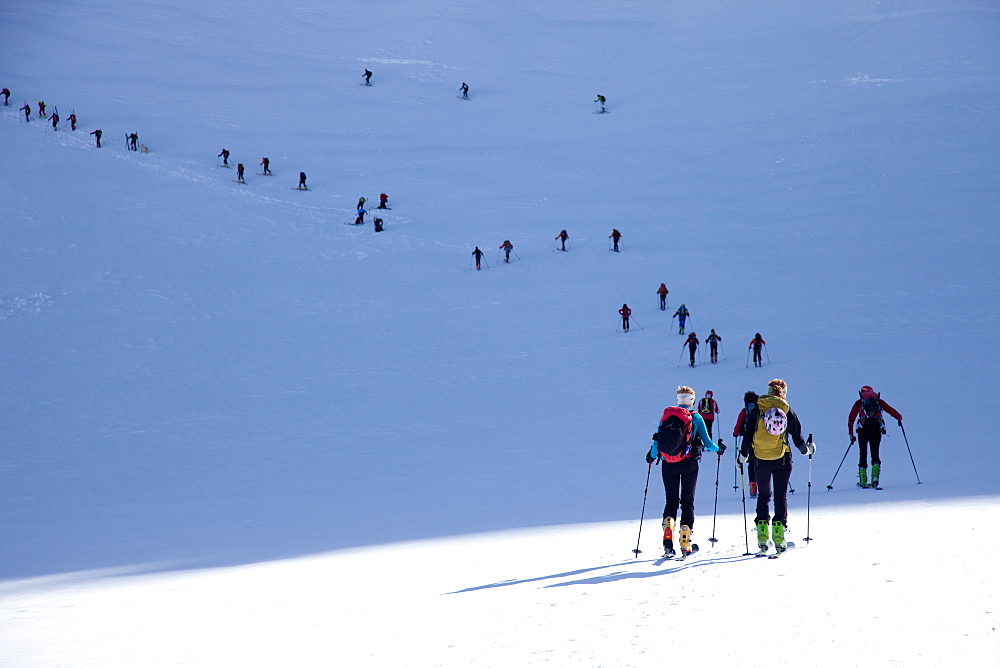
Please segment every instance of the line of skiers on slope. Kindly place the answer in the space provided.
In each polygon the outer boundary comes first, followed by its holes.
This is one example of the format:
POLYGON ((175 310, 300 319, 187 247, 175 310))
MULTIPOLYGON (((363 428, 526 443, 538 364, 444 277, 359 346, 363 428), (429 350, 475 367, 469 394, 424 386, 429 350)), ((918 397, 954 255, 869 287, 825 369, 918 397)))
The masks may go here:
MULTIPOLYGON (((361 85, 366 86, 372 86, 371 79, 374 73, 369 69, 365 67, 362 77, 364 81, 361 85)), ((461 94, 460 97, 466 100, 469 100, 469 86, 464 81, 460 86, 459 90, 461 94)))
MULTIPOLYGON (((757 499, 754 522, 759 553, 764 554, 772 543, 779 554, 787 548, 788 509, 787 496, 792 468, 791 444, 810 458, 816 451, 816 444, 803 439, 800 420, 787 401, 788 385, 782 378, 769 381, 767 394, 761 396, 751 390, 744 394, 744 403, 733 430, 733 435, 739 445, 736 461, 737 470, 744 477, 744 464, 748 467, 750 496, 757 499)), ((726 448, 721 438, 713 441, 712 426, 720 409, 709 390, 695 408, 696 393, 690 386, 680 386, 676 390, 677 402, 663 411, 645 459, 649 466, 660 465, 665 497, 662 525, 664 557, 674 557, 676 536, 682 555, 690 555, 696 548, 692 542, 695 517, 694 502, 701 456, 704 449, 716 453, 720 460, 726 448), (679 509, 680 524, 675 526, 679 509)), ((848 418, 851 443, 860 442, 859 487, 877 487, 881 466, 879 447, 881 435, 885 433, 882 411, 894 416, 902 429, 902 415, 887 403, 869 386, 863 386, 848 418), (872 481, 866 479, 868 448, 872 452, 872 481)))
MULTIPOLYGON (((619 246, 622 236, 621 232, 614 228, 609 236, 612 242, 612 246, 611 250, 615 252, 620 252, 619 246)), ((498 248, 504 252, 504 263, 510 263, 510 255, 514 247, 510 240, 505 240, 498 248)), ((482 259, 485 254, 477 245, 472 252, 473 259, 477 270, 481 270, 482 259)), ((566 243, 570 237, 564 228, 554 239, 561 244, 558 250, 567 251, 566 243)), ((625 331, 628 331, 628 322, 624 323, 625 331)))

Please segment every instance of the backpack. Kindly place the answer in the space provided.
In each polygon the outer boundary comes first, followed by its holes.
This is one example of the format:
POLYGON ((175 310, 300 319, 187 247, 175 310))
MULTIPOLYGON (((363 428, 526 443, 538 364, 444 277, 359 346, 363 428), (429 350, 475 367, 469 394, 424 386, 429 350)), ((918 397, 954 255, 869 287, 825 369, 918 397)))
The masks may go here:
POLYGON ((781 459, 789 449, 787 443, 788 412, 790 408, 787 402, 779 397, 768 395, 759 399, 756 407, 757 421, 753 435, 753 448, 755 456, 761 460, 771 461, 781 459))
POLYGON ((657 442, 657 450, 665 462, 676 463, 691 455, 693 429, 692 412, 685 408, 677 406, 665 408, 658 429, 652 439, 657 442))
POLYGON ((700 401, 698 412, 703 415, 710 415, 714 417, 712 406, 713 399, 707 397, 703 397, 700 401))
POLYGON ((880 393, 870 392, 859 392, 861 399, 861 403, 857 426, 859 431, 868 420, 877 420, 880 428, 884 430, 884 420, 882 416, 882 411, 880 399, 880 393))

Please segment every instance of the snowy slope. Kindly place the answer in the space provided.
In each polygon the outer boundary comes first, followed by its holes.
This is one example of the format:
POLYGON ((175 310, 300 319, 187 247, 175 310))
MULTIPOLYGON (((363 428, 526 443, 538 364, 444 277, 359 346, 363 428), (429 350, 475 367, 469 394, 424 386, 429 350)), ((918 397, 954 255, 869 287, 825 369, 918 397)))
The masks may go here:
MULTIPOLYGON (((860 665, 944 665, 960 655, 998 660, 989 556, 998 545, 982 531, 996 517, 995 453, 982 432, 999 408, 996 393, 998 7, 989 2, 673 3, 301 2, 13 2, 0 7, 0 83, 14 92, 2 115, 0 338, 5 422, 0 503, 4 665, 265 662, 448 665, 648 665, 668 656, 768 665, 774 656, 816 652, 860 665), (813 466, 809 546, 775 563, 744 559, 743 510, 727 456, 720 468, 718 544, 710 551, 715 462, 703 462, 695 537, 707 552, 679 568, 652 566, 662 491, 653 477, 640 560, 631 559, 646 469, 640 453, 678 383, 716 392, 724 434, 733 424, 743 392, 778 376, 790 382, 790 401, 821 447, 813 466), (883 443, 884 492, 854 489, 855 450, 827 490, 847 447, 846 416, 861 384, 872 384, 903 413, 920 484, 895 425, 883 443), (701 338, 713 327, 725 338, 723 363, 686 369, 669 315, 683 301, 701 338), (382 190, 390 195, 385 234, 350 225, 358 196, 374 201, 382 190), (15 109, 38 98, 59 107, 64 126, 22 123, 15 109), (755 614, 788 622, 778 649, 761 643, 755 614), (745 345, 757 330, 768 340, 769 366, 747 369, 745 345), (248 167, 246 186, 215 162, 223 146, 248 167), (635 309, 632 333, 615 331, 622 302, 635 309), (98 630, 125 624, 121 643, 100 643, 98 630), (136 131, 150 154, 126 152, 123 135, 136 131), (958 564, 939 549, 941 540, 971 550, 958 564), (661 280, 672 290, 667 314, 654 307, 661 280), (502 240, 515 243, 515 263, 496 262, 502 240), (624 232, 622 254, 607 252, 612 226, 624 232), (470 252, 483 247, 490 268, 472 271, 470 252), (570 232, 570 253, 552 250, 560 229, 570 232), (591 114, 596 93, 607 95, 609 115, 591 114), (309 174, 310 193, 293 190, 299 170, 309 174), (375 72, 371 88, 357 85, 366 66, 375 72), (81 119, 74 135, 64 123, 70 109, 81 119), (256 176, 266 154, 275 176, 256 176), (86 132, 105 130, 100 152, 86 132), (772 585, 780 599, 753 600, 772 585), (455 99, 466 80, 472 100, 455 99)), ((805 532, 806 460, 799 459, 793 477, 791 530, 801 547, 805 532)))

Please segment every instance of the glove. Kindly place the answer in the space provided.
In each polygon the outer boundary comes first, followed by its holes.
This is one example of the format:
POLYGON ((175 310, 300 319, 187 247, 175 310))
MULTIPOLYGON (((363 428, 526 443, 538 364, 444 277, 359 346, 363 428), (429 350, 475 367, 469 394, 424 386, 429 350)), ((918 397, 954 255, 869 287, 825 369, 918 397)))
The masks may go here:
POLYGON ((742 469, 743 465, 748 461, 748 456, 741 452, 737 457, 737 467, 742 469))
POLYGON ((850 439, 850 443, 851 445, 855 444, 856 440, 857 440, 855 436, 853 435, 851 435, 850 439))
POLYGON ((723 442, 721 438, 720 438, 717 443, 718 448, 717 452, 720 458, 722 456, 727 448, 727 447, 723 442))
POLYGON ((897 422, 898 426, 902 428, 903 424, 901 419, 900 418, 897 422))
POLYGON ((816 447, 814 443, 807 443, 799 448, 801 454, 811 456, 816 452, 816 447))
POLYGON ((647 450, 645 456, 646 463, 652 465, 656 460, 653 456, 652 458, 651 451, 647 450))

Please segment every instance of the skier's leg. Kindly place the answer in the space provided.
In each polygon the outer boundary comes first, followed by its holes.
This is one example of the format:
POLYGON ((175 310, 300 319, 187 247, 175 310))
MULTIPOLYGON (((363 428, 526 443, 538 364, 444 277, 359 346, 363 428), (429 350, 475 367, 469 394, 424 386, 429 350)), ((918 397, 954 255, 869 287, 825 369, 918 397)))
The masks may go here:
POLYGON ((773 487, 774 509, 773 522, 780 522, 787 527, 787 495, 792 468, 791 459, 790 455, 786 455, 787 463, 776 468, 773 472, 773 487))
POLYGON ((680 476, 680 501, 681 517, 680 524, 689 528, 693 528, 695 517, 695 507, 694 503, 699 469, 699 464, 698 460, 692 457, 679 463, 678 466, 682 466, 683 470, 680 476))
POLYGON ((759 460, 756 466, 757 497, 755 522, 768 522, 770 519, 770 511, 769 506, 772 494, 772 489, 771 484, 773 465, 771 461, 759 460))
POLYGON ((676 517, 677 512, 680 502, 680 481, 681 475, 677 468, 679 464, 673 463, 669 463, 664 461, 661 465, 661 474, 664 486, 665 496, 665 505, 663 515, 664 518, 671 518, 676 517))

